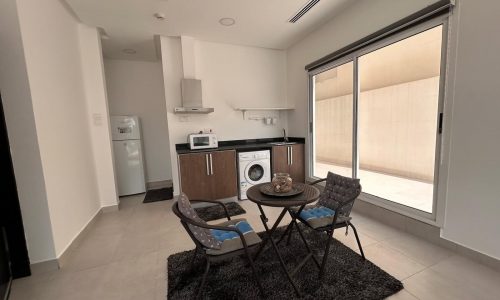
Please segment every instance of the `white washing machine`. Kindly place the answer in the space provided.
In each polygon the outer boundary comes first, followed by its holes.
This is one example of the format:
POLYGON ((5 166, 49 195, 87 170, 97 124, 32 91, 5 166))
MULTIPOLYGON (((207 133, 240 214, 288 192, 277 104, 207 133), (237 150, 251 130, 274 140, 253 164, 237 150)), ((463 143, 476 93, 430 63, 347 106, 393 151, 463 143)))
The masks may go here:
POLYGON ((238 157, 239 199, 243 200, 247 199, 246 192, 251 186, 262 183, 271 181, 271 167, 270 150, 260 150, 262 151, 244 152, 239 152, 238 157))

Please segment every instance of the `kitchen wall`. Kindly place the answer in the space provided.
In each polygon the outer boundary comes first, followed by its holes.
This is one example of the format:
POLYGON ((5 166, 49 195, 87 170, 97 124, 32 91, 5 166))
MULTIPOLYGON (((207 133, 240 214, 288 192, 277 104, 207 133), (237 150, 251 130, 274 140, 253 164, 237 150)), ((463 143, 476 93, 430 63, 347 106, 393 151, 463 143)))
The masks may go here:
POLYGON ((43 170, 30 90, 18 17, 16 0, 0 0, 0 88, 8 132, 12 158, 22 215, 29 256, 31 263, 45 261, 55 258, 55 251, 43 170))
MULTIPOLYGON (((486 0, 480 1, 463 0, 459 1, 452 18, 450 48, 447 71, 448 80, 445 101, 445 116, 442 154, 444 159, 439 171, 447 181, 440 183, 445 192, 440 194, 438 205, 443 207, 444 224, 441 231, 442 237, 490 256, 500 259, 500 240, 486 236, 496 237, 500 222, 497 213, 500 209, 498 178, 500 167, 500 140, 496 137, 500 128, 497 112, 500 111, 498 96, 500 92, 496 79, 500 68, 498 57, 500 46, 496 31, 500 24, 494 13, 500 9, 500 3, 486 0), (486 45, 479 52, 477 45, 486 45), (472 218, 474 222, 466 222, 472 218)), ((308 114, 308 78, 304 66, 311 62, 429 5, 435 1, 412 1, 381 0, 377 1, 359 1, 298 43, 287 50, 287 93, 289 102, 297 108, 288 115, 290 135, 306 135, 308 114)))
POLYGON ((110 115, 138 115, 141 122, 146 172, 146 182, 155 182, 171 180, 171 166, 165 95, 165 90, 163 84, 163 75, 161 62, 152 62, 105 59, 105 68, 110 110, 110 115))
POLYGON ((265 112, 249 113, 250 117, 274 116, 279 118, 278 124, 273 126, 265 125, 262 120, 244 120, 241 112, 233 110, 238 107, 281 107, 286 106, 286 57, 284 51, 207 42, 199 41, 194 42, 194 58, 185 58, 192 62, 194 59, 196 79, 201 79, 203 88, 203 103, 205 107, 214 107, 216 112, 205 115, 175 115, 173 111, 175 107, 181 106, 181 80, 183 76, 182 54, 180 38, 161 37, 160 41, 165 85, 165 95, 166 99, 174 189, 175 194, 179 193, 178 184, 177 157, 175 150, 175 143, 186 143, 188 134, 205 129, 212 129, 217 135, 219 140, 247 139, 283 136, 282 129, 287 127, 287 112, 265 112))

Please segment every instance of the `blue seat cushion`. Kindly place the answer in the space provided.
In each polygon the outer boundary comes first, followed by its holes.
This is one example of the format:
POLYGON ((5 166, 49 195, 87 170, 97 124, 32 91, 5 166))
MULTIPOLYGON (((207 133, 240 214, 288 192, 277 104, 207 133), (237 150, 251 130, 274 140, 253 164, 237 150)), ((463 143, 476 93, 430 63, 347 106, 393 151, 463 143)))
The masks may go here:
MULTIPOLYGON (((211 229, 211 233, 214 237, 221 245, 220 249, 206 249, 206 254, 215 256, 242 249, 243 248, 243 244, 237 232, 232 231, 211 229)), ((252 246, 261 242, 260 238, 250 225, 245 219, 233 219, 217 225, 227 227, 235 227, 243 233, 243 237, 248 247, 252 246)))
MULTIPOLYGON (((308 224, 313 228, 318 228, 327 226, 332 224, 335 213, 335 211, 327 207, 319 205, 311 205, 306 207, 300 212, 299 219, 300 219, 308 224)), ((350 220, 350 217, 338 216, 337 220, 337 224, 345 222, 350 220)), ((294 209, 297 213, 298 208, 294 209)))
MULTIPOLYGON (((237 232, 213 229, 211 231, 216 240, 222 242, 229 239, 239 238, 239 236, 237 232)), ((254 232, 252 228, 247 221, 240 221, 233 225, 234 224, 232 224, 227 227, 234 227, 240 230, 244 235, 250 232, 254 232)))
POLYGON ((302 210, 300 214, 300 216, 303 220, 307 221, 313 219, 328 217, 330 217, 334 216, 335 212, 335 211, 326 207, 320 206, 316 206, 318 207, 307 208, 307 207, 302 210))

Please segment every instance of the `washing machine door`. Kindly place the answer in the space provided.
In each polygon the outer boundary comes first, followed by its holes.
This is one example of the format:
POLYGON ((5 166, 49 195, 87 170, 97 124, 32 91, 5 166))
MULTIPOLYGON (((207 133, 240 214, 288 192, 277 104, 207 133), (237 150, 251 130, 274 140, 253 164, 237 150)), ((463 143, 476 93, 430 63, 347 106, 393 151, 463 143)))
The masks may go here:
MULTIPOLYGON (((252 161, 246 166, 244 175, 247 182, 253 185, 269 181, 269 175, 268 175, 270 171, 268 166, 266 166, 266 161, 252 161)), ((268 162, 267 162, 268 165, 270 163, 268 162)))

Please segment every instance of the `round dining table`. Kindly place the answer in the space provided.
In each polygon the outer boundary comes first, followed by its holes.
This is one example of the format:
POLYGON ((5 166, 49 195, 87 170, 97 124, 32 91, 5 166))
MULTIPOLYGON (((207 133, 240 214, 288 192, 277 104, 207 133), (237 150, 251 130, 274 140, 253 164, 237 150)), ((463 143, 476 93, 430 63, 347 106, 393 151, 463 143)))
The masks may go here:
MULTIPOLYGON (((291 196, 274 196, 262 193, 260 188, 271 183, 263 183, 255 185, 248 189, 247 194, 247 198, 258 206, 260 213, 260 217, 267 235, 255 255, 254 260, 256 261, 268 242, 270 242, 274 251, 280 262, 281 267, 292 285, 297 295, 301 295, 300 291, 292 278, 304 265, 311 258, 319 269, 320 265, 313 253, 296 221, 297 218, 306 205, 313 203, 319 198, 320 192, 317 188, 311 185, 300 183, 294 183, 294 187, 305 190, 302 193, 291 196), (277 246, 294 225, 298 232, 307 249, 308 253, 306 257, 300 261, 296 267, 290 272, 287 268, 277 246), (262 206, 277 207, 281 207, 282 211, 271 228, 267 225, 269 221, 262 207, 262 206), (276 243, 272 237, 287 212, 291 215, 292 220, 279 240, 276 243)), ((292 236, 289 233, 289 238, 292 236)))

